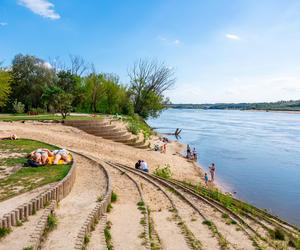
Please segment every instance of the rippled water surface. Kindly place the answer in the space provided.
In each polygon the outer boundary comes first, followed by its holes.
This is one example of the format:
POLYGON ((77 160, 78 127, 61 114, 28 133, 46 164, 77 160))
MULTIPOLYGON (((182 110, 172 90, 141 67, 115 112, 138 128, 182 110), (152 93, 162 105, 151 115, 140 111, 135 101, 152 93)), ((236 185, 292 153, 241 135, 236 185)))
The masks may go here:
POLYGON ((189 144, 197 149, 199 156, 199 161, 206 169, 211 162, 215 162, 217 169, 217 178, 219 182, 224 184, 226 191, 237 191, 236 196, 259 207, 267 209, 294 224, 300 225, 300 114, 291 114, 275 112, 257 112, 206 110, 187 110, 171 109, 163 112, 159 118, 149 120, 148 123, 162 133, 174 132, 176 128, 182 128, 181 141, 189 144))

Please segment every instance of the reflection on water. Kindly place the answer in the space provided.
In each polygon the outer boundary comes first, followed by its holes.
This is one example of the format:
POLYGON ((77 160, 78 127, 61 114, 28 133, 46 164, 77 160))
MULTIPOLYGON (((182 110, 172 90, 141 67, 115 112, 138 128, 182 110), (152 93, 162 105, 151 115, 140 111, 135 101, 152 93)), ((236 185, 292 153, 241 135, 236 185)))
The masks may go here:
POLYGON ((226 183, 228 191, 236 191, 238 197, 262 208, 266 208, 270 211, 281 216, 292 223, 300 225, 300 114, 294 114, 263 112, 255 112, 208 110, 179 110, 171 109, 162 113, 159 118, 148 120, 149 124, 162 133, 174 132, 176 128, 182 128, 181 141, 197 148, 200 163, 207 168, 211 162, 215 162, 217 166, 217 177, 221 182, 226 183))

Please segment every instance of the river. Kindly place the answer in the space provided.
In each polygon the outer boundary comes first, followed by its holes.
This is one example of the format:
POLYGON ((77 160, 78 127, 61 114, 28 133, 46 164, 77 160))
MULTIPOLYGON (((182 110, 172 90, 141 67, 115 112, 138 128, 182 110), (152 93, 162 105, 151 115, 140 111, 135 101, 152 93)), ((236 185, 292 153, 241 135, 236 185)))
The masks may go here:
POLYGON ((196 148, 199 156, 198 160, 207 172, 209 163, 215 162, 217 170, 216 178, 225 191, 236 192, 235 196, 261 208, 265 208, 270 212, 281 217, 291 223, 300 226, 300 114, 292 114, 276 112, 258 112, 223 110, 198 110, 171 109, 164 111, 157 119, 149 119, 148 123, 160 133, 174 132, 177 127, 182 129, 180 141, 196 148))

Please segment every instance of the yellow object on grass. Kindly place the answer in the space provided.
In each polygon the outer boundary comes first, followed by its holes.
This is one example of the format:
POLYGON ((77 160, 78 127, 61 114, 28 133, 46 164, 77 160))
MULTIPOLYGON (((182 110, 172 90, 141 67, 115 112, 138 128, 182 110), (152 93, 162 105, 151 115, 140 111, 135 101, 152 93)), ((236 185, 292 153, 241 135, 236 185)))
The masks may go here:
MULTIPOLYGON (((54 163, 55 156, 48 156, 48 163, 49 165, 53 165, 53 161, 54 163)), ((65 161, 61 159, 61 160, 58 161, 58 165, 61 165, 66 164, 65 161)), ((72 159, 72 158, 71 154, 68 154, 68 160, 71 161, 72 159)))

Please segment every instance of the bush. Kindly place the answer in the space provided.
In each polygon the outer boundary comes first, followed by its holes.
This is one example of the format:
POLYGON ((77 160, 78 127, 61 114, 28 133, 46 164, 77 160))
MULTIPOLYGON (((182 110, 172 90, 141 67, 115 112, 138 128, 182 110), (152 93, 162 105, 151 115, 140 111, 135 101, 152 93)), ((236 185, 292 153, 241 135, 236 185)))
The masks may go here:
POLYGON ((12 105, 13 105, 13 109, 15 112, 15 113, 19 114, 24 113, 25 107, 25 105, 23 103, 19 102, 16 100, 15 100, 12 105))
POLYGON ((53 214, 49 214, 47 220, 47 231, 51 231, 55 229, 57 226, 58 221, 56 216, 53 214))
POLYGON ((138 124, 130 123, 128 126, 128 131, 135 135, 137 135, 138 134, 140 130, 138 126, 136 125, 138 124))
POLYGON ((278 228, 277 227, 274 231, 272 230, 269 231, 271 237, 276 240, 281 240, 281 241, 285 240, 285 235, 282 229, 278 228))
POLYGON ((112 192, 111 197, 111 202, 116 202, 118 198, 116 193, 112 192))
POLYGON ((169 165, 167 163, 167 165, 160 167, 160 166, 155 169, 154 174, 155 175, 166 179, 170 179, 172 177, 172 173, 169 165))
POLYGON ((10 233, 12 231, 8 228, 0 228, 0 239, 4 237, 10 233))

